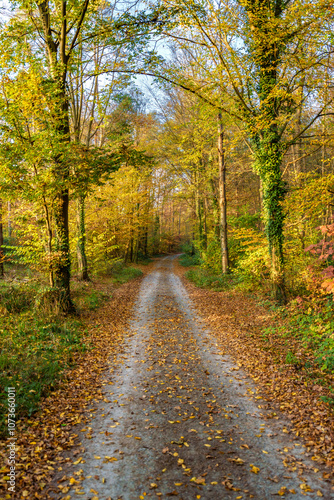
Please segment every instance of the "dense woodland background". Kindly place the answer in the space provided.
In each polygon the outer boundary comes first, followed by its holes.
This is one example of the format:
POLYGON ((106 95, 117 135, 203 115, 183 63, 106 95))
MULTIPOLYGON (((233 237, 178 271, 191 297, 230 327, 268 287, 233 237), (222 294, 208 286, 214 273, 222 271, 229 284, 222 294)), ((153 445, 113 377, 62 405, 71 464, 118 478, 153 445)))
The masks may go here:
MULTIPOLYGON (((2 13, 0 44, 0 273, 0 309, 4 347, 2 362, 5 382, 14 370, 18 381, 23 376, 19 368, 23 344, 37 360, 40 353, 37 340, 58 334, 63 341, 53 342, 49 355, 43 346, 46 371, 69 344, 80 344, 75 332, 75 319, 36 318, 35 311, 71 313, 79 310, 75 300, 78 282, 105 276, 136 276, 139 272, 128 264, 148 261, 149 257, 172 252, 184 253, 181 262, 191 267, 187 276, 199 286, 257 294, 269 300, 271 296, 287 311, 304 321, 303 331, 311 340, 321 370, 334 372, 334 321, 332 317, 332 293, 334 289, 333 244, 334 167, 333 4, 326 0, 259 0, 130 2, 81 0, 44 1, 9 1, 2 13), (26 324, 28 314, 33 315, 33 328, 26 324)), ((49 375, 44 374, 43 384, 36 374, 34 385, 41 394, 47 376, 51 380, 59 366, 53 365, 49 375)))

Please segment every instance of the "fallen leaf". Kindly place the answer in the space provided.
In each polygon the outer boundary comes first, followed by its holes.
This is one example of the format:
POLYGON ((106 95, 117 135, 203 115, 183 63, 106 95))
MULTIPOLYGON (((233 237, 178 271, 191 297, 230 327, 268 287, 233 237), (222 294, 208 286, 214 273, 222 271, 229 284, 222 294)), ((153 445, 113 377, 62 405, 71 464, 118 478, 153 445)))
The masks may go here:
POLYGON ((195 478, 197 477, 190 478, 192 479, 190 481, 195 483, 198 484, 203 484, 204 486, 205 482, 205 478, 200 476, 199 477, 195 478))
POLYGON ((235 463, 238 465, 244 465, 245 461, 240 458, 228 458, 228 461, 235 463))
POLYGON ((303 491, 308 492, 312 492, 314 491, 310 486, 305 483, 301 483, 303 484, 300 484, 300 489, 303 491))
POLYGON ((283 486, 284 487, 281 487, 279 491, 276 493, 275 494, 280 496, 284 496, 287 491, 287 487, 283 486))

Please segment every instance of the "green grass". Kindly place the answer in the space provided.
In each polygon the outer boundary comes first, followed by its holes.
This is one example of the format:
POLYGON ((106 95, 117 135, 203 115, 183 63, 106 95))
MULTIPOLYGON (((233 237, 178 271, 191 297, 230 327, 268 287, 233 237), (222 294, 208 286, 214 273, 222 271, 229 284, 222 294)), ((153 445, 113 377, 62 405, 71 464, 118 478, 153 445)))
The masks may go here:
POLYGON ((140 263, 142 265, 147 265, 153 262, 153 259, 149 257, 141 257, 140 259, 139 257, 138 263, 140 263))
POLYGON ((0 386, 2 390, 0 396, 0 434, 5 434, 5 421, 7 409, 5 388, 16 387, 16 413, 18 419, 30 415, 37 410, 40 399, 53 389, 61 377, 62 371, 73 363, 75 352, 87 350, 87 346, 82 341, 82 326, 79 321, 73 319, 53 318, 48 320, 43 316, 38 317, 35 312, 30 310, 1 318, 0 339, 1 348, 0 357, 0 386))
POLYGON ((100 291, 94 290, 92 290, 84 296, 84 306, 90 310, 95 310, 102 306, 106 300, 110 299, 110 295, 106 293, 100 291))
POLYGON ((143 275, 143 272, 139 269, 130 266, 126 266, 122 263, 116 263, 113 267, 110 273, 113 281, 116 284, 122 284, 134 279, 143 275))
POLYGON ((26 310, 33 305, 34 301, 34 296, 37 290, 36 284, 32 282, 10 283, 0 280, 0 303, 1 307, 9 313, 18 313, 22 311, 26 310))
POLYGON ((325 302, 321 309, 317 308, 309 307, 294 313, 289 319, 288 324, 283 335, 288 337, 293 336, 301 340, 304 347, 314 352, 315 360, 321 371, 334 373, 334 316, 332 298, 325 302))
MULTIPOLYGON (((323 301, 318 300, 315 304, 308 305, 307 301, 298 308, 292 303, 290 309, 281 308, 277 308, 278 314, 285 320, 283 325, 281 324, 274 325, 264 330, 261 335, 263 339, 268 335, 273 335, 285 342, 288 346, 293 347, 295 343, 312 356, 312 367, 309 362, 306 362, 304 367, 311 377, 321 377, 321 373, 325 375, 334 373, 334 319, 333 302, 331 298, 323 301)), ((298 361, 293 352, 289 350, 285 360, 287 364, 294 364, 298 361)))
POLYGON ((186 278, 197 286, 201 288, 207 288, 211 289, 215 291, 220 291, 229 290, 235 287, 238 282, 238 277, 234 274, 215 274, 208 270, 197 267, 189 270, 185 273, 186 278))

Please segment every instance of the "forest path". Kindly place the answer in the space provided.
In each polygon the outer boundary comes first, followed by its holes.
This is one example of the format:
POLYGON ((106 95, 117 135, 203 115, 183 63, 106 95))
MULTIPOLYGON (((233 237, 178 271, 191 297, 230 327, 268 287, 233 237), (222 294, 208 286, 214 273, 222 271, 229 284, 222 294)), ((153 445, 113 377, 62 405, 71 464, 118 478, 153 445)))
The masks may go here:
POLYGON ((191 304, 181 281, 173 272, 173 255, 159 260, 153 271, 143 280, 135 308, 136 312, 121 354, 116 365, 111 363, 104 380, 104 400, 91 411, 91 422, 80 435, 81 453, 73 457, 73 463, 60 474, 74 477, 78 481, 54 498, 113 499, 133 500, 146 497, 217 500, 226 499, 269 499, 278 494, 295 498, 334 498, 333 491, 321 478, 321 473, 304 453, 303 445, 286 430, 291 424, 281 416, 274 418, 271 412, 258 408, 254 383, 223 351, 224 346, 216 344, 217 340, 206 331, 191 304))

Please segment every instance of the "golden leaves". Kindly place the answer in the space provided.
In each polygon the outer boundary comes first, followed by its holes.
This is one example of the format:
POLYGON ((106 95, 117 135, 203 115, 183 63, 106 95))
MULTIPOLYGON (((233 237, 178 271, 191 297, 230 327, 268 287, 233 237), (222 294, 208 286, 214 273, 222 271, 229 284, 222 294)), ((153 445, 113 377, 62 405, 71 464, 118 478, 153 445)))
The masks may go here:
POLYGON ((115 457, 105 456, 105 460, 104 458, 103 463, 107 463, 110 462, 108 463, 114 462, 119 460, 115 457))
POLYGON ((305 483, 303 483, 299 485, 300 489, 304 492, 312 492, 314 491, 310 486, 305 483))
POLYGON ((200 485, 205 485, 205 478, 200 476, 198 477, 192 477, 190 481, 200 485))
POLYGON ((72 476, 69 481, 70 485, 80 484, 80 482, 74 478, 72 476))
POLYGON ((238 457, 236 458, 228 458, 228 462, 229 461, 236 464, 237 465, 244 465, 245 461, 238 457))
POLYGON ((250 464, 251 472, 255 473, 253 474, 258 474, 260 470, 260 469, 252 464, 250 464))

